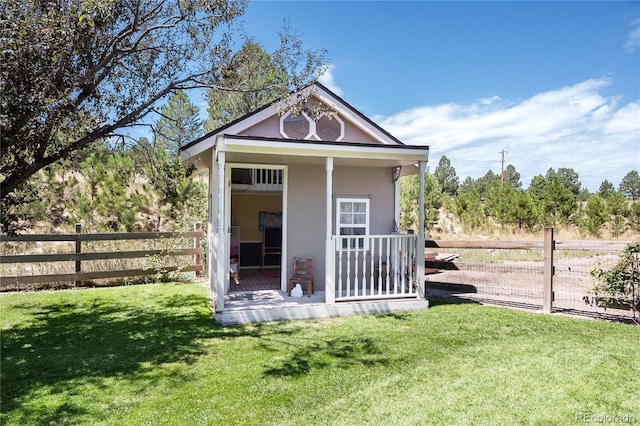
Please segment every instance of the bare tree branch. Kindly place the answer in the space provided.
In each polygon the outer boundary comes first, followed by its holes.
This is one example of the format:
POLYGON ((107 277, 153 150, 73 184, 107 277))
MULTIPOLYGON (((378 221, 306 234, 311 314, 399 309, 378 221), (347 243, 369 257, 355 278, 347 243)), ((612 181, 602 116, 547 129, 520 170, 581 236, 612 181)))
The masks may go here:
POLYGON ((271 58, 289 78, 281 84, 253 87, 246 81, 225 78, 232 56, 232 36, 236 19, 245 11, 246 0, 133 0, 51 1, 13 0, 0 7, 0 91, 3 95, 0 101, 0 207, 7 209, 17 197, 16 192, 33 174, 91 144, 119 134, 117 130, 142 124, 145 117, 156 110, 153 105, 179 89, 211 88, 220 91, 258 92, 264 90, 278 90, 283 94, 316 78, 323 58, 315 53, 304 51, 294 37, 283 38, 281 47, 271 58))

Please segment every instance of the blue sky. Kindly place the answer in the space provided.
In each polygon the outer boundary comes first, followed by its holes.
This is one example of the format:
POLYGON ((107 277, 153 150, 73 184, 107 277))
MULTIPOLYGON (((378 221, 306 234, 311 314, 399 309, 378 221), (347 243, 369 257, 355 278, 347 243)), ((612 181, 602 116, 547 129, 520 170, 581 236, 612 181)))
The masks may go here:
POLYGON ((505 150, 505 163, 514 165, 521 174, 524 187, 528 186, 533 176, 546 173, 548 168, 570 167, 576 170, 584 187, 595 192, 605 178, 617 186, 628 171, 640 169, 640 1, 566 2, 437 2, 417 1, 401 2, 379 1, 251 1, 242 19, 247 34, 269 51, 278 47, 277 32, 285 20, 300 33, 306 46, 325 49, 331 66, 320 81, 405 143, 431 145, 430 170, 434 170, 442 154, 450 159, 460 178, 483 176, 489 169, 500 173, 500 151, 505 150))

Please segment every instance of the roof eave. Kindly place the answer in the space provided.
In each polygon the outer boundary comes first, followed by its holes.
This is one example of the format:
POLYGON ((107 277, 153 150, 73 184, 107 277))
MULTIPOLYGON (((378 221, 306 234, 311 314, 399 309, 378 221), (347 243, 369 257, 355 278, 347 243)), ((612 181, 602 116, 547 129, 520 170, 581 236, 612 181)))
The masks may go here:
POLYGON ((416 161, 428 161, 429 146, 403 145, 365 144, 362 143, 306 140, 297 140, 255 137, 228 135, 224 135, 224 147, 220 148, 225 151, 261 154, 275 154, 301 156, 316 157, 357 158, 385 159, 394 158, 416 161))

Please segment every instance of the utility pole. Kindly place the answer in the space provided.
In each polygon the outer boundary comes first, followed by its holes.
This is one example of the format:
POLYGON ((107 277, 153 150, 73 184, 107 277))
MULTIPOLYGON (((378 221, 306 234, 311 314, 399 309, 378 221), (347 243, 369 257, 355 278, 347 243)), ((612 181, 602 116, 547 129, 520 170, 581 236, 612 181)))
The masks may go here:
POLYGON ((503 187, 504 183, 504 164, 505 160, 504 159, 506 151, 503 149, 504 150, 500 151, 502 157, 501 162, 501 184, 503 187))

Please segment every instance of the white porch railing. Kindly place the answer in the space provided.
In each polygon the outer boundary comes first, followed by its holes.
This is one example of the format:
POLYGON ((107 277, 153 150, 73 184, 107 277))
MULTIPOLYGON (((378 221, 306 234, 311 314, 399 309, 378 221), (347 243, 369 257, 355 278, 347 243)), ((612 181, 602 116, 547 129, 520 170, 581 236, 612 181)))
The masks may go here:
POLYGON ((241 169, 242 173, 237 181, 232 179, 232 188, 238 190, 261 191, 283 191, 283 169, 241 169))
POLYGON ((252 169, 252 179, 254 190, 263 191, 279 191, 283 189, 282 182, 282 170, 278 169, 252 169))
POLYGON ((421 253, 417 246, 418 236, 410 234, 395 234, 393 235, 333 236, 335 244, 335 281, 336 301, 379 299, 409 297, 417 297, 416 253, 421 253))

